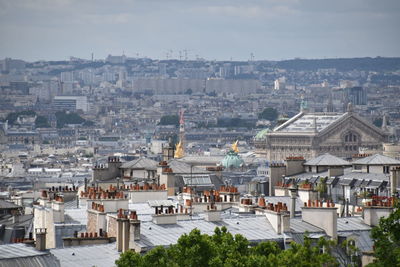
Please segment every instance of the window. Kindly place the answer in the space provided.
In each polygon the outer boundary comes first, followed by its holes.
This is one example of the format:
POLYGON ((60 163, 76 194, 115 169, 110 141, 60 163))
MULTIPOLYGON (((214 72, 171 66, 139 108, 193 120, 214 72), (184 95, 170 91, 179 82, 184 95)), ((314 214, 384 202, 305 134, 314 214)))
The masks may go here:
POLYGON ((390 171, 390 167, 388 166, 383 166, 383 173, 389 173, 390 171))

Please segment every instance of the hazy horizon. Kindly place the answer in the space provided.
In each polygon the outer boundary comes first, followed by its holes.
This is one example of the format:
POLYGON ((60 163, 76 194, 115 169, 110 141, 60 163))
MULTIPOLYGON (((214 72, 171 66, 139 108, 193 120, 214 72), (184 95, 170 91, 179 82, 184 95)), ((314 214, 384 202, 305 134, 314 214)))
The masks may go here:
POLYGON ((12 1, 0 0, 0 37, 0 58, 11 57, 28 61, 47 60, 68 60, 70 56, 89 59, 94 52, 94 59, 104 59, 108 54, 119 55, 123 53, 129 57, 144 57, 163 60, 167 58, 167 52, 170 59, 185 59, 185 49, 188 59, 192 60, 198 57, 217 61, 230 60, 244 61, 250 59, 253 52, 254 60, 311 59, 368 57, 400 57, 398 28, 400 24, 400 1, 394 0, 375 1, 369 0, 333 1, 311 0, 255 0, 243 1, 229 0, 181 1, 177 0, 163 1, 157 0, 139 1, 119 0, 115 1, 39 0, 18 0, 12 1))

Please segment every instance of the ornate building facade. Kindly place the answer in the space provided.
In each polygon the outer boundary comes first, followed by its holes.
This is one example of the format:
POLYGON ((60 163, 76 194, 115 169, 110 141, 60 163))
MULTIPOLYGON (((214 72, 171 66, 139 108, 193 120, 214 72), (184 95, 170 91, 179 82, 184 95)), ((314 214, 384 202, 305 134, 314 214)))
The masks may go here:
POLYGON ((303 110, 298 114, 283 124, 277 127, 272 131, 265 134, 265 139, 258 149, 266 151, 263 153, 269 161, 282 161, 287 157, 302 156, 306 159, 310 159, 318 156, 327 153, 344 158, 351 158, 352 155, 359 153, 360 148, 378 152, 382 150, 382 144, 388 139, 388 134, 365 120, 353 112, 350 104, 347 113, 309 113, 303 110))

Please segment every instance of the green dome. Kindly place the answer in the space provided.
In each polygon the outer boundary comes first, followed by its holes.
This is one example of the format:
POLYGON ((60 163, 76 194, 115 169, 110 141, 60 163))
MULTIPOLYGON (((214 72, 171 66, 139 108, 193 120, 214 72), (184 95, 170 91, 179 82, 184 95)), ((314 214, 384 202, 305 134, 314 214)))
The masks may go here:
POLYGON ((222 165, 226 168, 241 168, 244 163, 244 162, 240 156, 235 152, 233 151, 229 151, 222 161, 222 165))
POLYGON ((264 129, 260 131, 256 134, 255 139, 259 140, 264 139, 265 139, 266 135, 266 134, 270 132, 270 130, 271 129, 267 128, 265 129, 264 129))

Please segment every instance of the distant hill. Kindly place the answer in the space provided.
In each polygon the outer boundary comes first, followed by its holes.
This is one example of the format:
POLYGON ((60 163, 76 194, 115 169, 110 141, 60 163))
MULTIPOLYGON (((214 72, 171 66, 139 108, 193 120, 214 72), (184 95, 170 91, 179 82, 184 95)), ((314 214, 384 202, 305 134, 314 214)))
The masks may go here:
POLYGON ((334 68, 338 71, 362 70, 369 71, 391 71, 400 70, 400 57, 377 57, 375 58, 367 57, 364 58, 348 58, 326 59, 296 59, 290 60, 278 61, 273 65, 279 68, 295 70, 313 70, 334 68))

